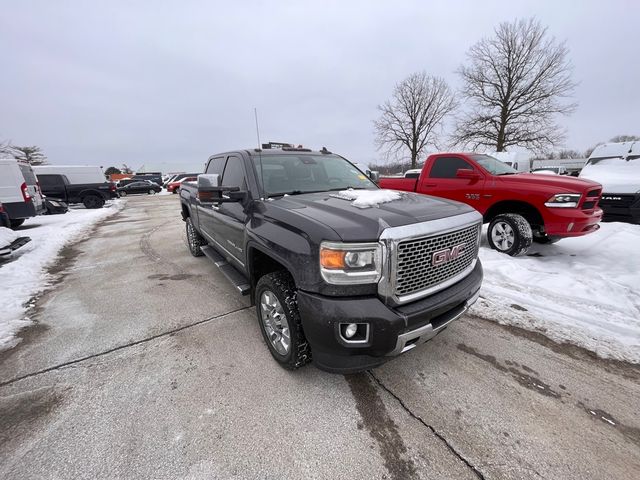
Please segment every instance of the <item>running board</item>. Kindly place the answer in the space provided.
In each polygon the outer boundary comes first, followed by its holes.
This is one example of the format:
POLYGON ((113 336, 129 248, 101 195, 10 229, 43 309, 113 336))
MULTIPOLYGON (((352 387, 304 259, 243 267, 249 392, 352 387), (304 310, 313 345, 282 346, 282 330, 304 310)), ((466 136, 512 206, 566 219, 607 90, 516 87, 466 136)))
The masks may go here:
POLYGON ((241 273, 211 246, 207 245, 199 247, 205 256, 211 260, 218 268, 221 272, 235 287, 243 296, 249 295, 251 288, 245 276, 241 273))

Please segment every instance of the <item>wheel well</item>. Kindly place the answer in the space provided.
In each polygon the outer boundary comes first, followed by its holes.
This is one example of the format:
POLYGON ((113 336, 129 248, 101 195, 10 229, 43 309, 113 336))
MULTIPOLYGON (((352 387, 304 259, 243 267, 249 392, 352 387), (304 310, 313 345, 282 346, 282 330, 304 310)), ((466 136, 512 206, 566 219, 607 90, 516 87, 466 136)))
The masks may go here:
POLYGON ((249 258, 250 272, 252 288, 254 288, 260 278, 266 274, 281 270, 288 271, 288 269, 282 264, 268 255, 255 248, 251 248, 249 258))
POLYGON ((542 216, 538 210, 533 206, 525 202, 517 201, 502 201, 504 202, 499 202, 490 207, 488 211, 484 215, 483 223, 488 223, 498 215, 506 213, 516 213, 521 215, 533 226, 544 226, 544 221, 542 216))
POLYGON ((184 204, 182 204, 181 207, 182 211, 182 215, 183 221, 186 221, 187 218, 190 217, 190 213, 188 207, 184 204))

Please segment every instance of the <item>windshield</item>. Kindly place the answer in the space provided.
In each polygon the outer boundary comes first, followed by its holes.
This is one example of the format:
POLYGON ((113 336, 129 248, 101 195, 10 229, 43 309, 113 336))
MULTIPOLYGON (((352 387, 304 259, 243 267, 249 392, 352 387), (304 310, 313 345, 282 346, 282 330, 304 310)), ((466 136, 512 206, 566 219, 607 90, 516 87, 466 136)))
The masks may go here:
POLYGON ((253 159, 256 170, 258 182, 264 181, 265 193, 269 196, 318 192, 351 188, 358 189, 374 189, 378 188, 363 172, 343 158, 336 155, 329 155, 323 154, 315 155, 304 154, 306 155, 272 155, 254 156, 253 159), (263 171, 261 173, 261 163, 263 171))
POLYGON ((494 175, 504 175, 520 173, 517 170, 491 156, 482 154, 484 155, 471 155, 470 157, 479 164, 486 170, 490 173, 494 175))
POLYGON ((620 157, 610 157, 592 158, 588 160, 587 165, 594 166, 594 165, 605 166, 623 166, 627 162, 633 162, 640 163, 638 160, 640 157, 636 156, 630 156, 625 159, 620 157))

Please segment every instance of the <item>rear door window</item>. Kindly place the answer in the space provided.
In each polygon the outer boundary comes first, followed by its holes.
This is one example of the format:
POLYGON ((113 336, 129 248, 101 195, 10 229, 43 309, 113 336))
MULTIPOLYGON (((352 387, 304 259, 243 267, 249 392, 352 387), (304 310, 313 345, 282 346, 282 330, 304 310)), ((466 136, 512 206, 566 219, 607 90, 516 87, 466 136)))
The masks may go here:
POLYGON ((25 181, 27 185, 36 185, 37 183, 37 179, 31 167, 31 166, 23 164, 19 164, 19 167, 21 171, 25 181))
POLYGON ((225 157, 217 157, 212 159, 207 167, 206 172, 208 174, 215 174, 222 175, 224 169, 225 163, 225 157))

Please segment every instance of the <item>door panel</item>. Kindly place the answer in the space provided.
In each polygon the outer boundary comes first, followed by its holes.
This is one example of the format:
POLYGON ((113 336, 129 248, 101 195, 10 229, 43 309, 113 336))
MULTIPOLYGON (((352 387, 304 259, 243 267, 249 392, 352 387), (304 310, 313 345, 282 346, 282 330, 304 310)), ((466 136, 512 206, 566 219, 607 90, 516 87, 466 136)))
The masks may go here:
MULTIPOLYGON (((232 202, 228 203, 220 203, 218 210, 214 210, 214 220, 219 236, 216 240, 233 257, 229 259, 238 263, 237 266, 244 267, 245 258, 244 245, 244 234, 247 217, 243 203, 238 202, 232 202)), ((239 187, 241 191, 247 191, 246 177, 243 162, 241 158, 237 156, 229 156, 225 168, 222 178, 222 186, 235 187, 239 187)))
POLYGON ((472 206, 478 210, 482 210, 485 202, 483 195, 485 182, 484 175, 471 164, 459 157, 438 157, 432 161, 429 173, 423 177, 420 192, 427 194, 450 199, 462 202, 472 206), (480 175, 480 179, 456 178, 456 173, 458 169, 468 169, 472 170, 480 175))

